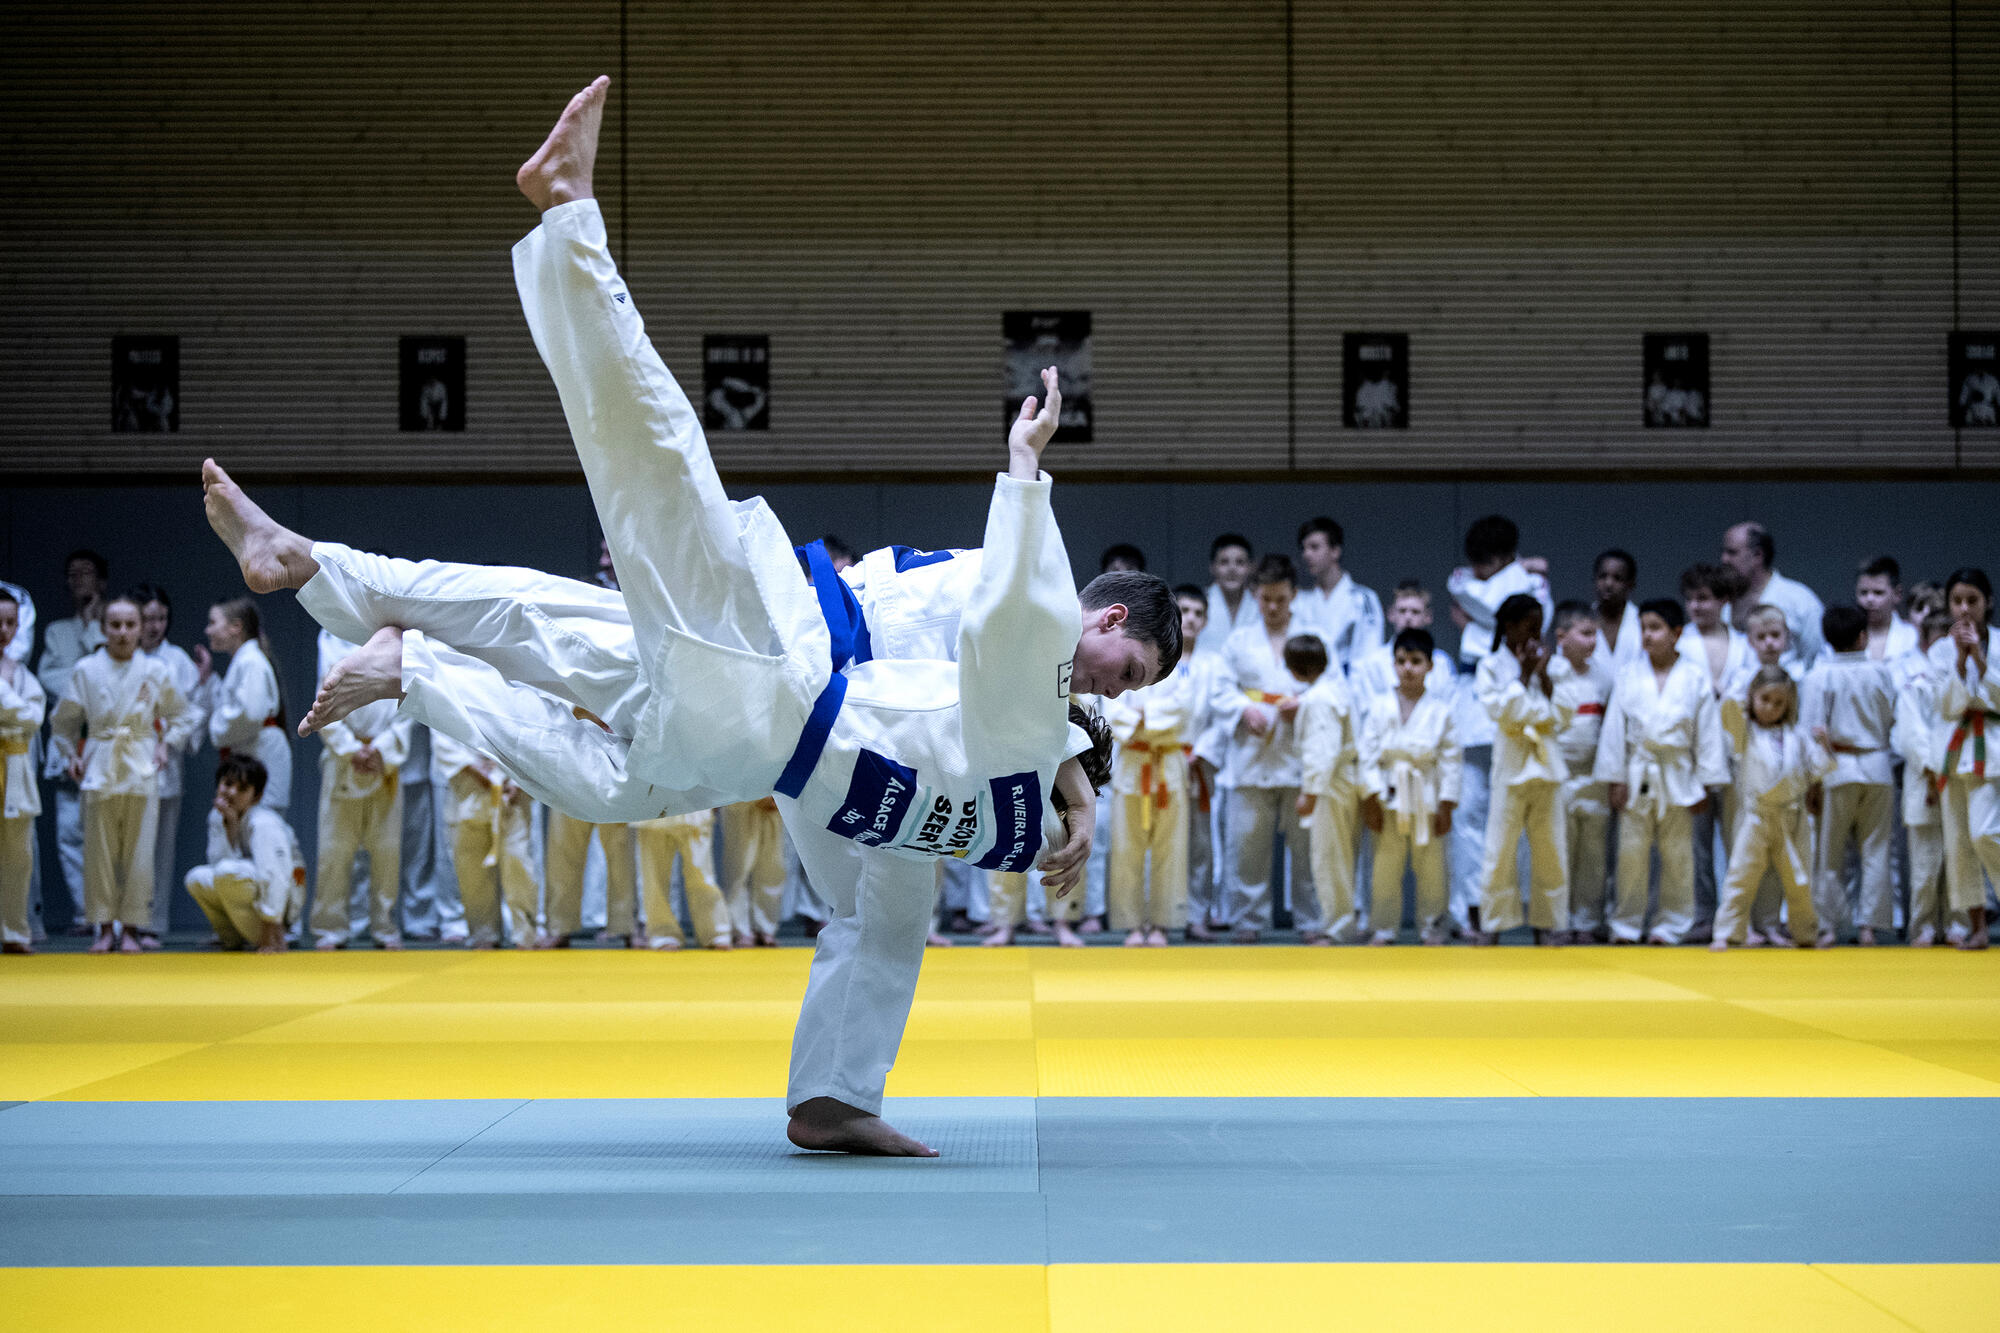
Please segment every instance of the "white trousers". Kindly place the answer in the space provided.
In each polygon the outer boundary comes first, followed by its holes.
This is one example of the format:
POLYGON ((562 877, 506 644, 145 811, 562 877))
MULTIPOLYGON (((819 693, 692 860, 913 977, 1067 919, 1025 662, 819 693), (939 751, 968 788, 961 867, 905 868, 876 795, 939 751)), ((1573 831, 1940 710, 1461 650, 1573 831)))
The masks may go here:
POLYGON ((1693 845, 1691 833, 1692 811, 1687 807, 1669 805, 1658 815, 1629 806, 1620 813, 1616 900, 1611 926, 1613 938, 1632 942, 1647 938, 1666 944, 1680 944, 1693 925, 1693 845), (1651 914, 1650 932, 1647 927, 1652 853, 1657 849, 1660 866, 1657 911, 1651 914))
POLYGON ((1950 778, 1941 796, 1940 818, 1944 836, 1946 886, 1949 903, 1954 914, 1985 906, 1985 893, 1982 875, 2000 885, 2000 781, 1956 776, 1950 778))
POLYGON ((780 924, 786 871, 783 853, 784 837, 781 814, 756 803, 736 803, 718 812, 723 828, 723 885, 734 930, 739 934, 775 935, 780 924))
POLYGON ((1525 832, 1529 844, 1531 897, 1525 919, 1538 930, 1565 929, 1569 917, 1567 871, 1564 863, 1559 784, 1552 781, 1511 782, 1492 791, 1482 864, 1480 898, 1482 932, 1503 932, 1523 924, 1522 898, 1518 866, 1518 843, 1525 832))
MULTIPOLYGON (((52 785, 58 863, 73 913, 73 923, 88 922, 85 863, 87 859, 83 809, 83 795, 75 784, 65 779, 57 779, 52 785)), ((52 918, 46 902, 48 887, 44 884, 44 923, 52 933, 63 929, 52 918)))
POLYGON ((1606 923, 1607 875, 1609 862, 1610 813, 1604 784, 1586 776, 1567 780, 1561 789, 1565 860, 1568 871, 1569 925, 1571 931, 1591 933, 1606 923))
POLYGON ((85 915, 93 927, 116 921, 129 930, 147 929, 150 923, 158 797, 85 792, 83 807, 85 838, 85 915))
POLYGON ((413 759, 405 765, 406 774, 425 773, 423 780, 405 780, 403 833, 400 846, 402 887, 401 926, 405 934, 453 940, 465 938, 464 913, 457 895, 455 874, 450 865, 448 825, 444 784, 429 780, 429 731, 418 725, 413 732, 421 739, 413 744, 413 759))
POLYGON ((350 936, 356 852, 368 853, 369 929, 377 943, 400 938, 395 913, 400 874, 403 794, 400 783, 386 783, 364 797, 334 796, 329 765, 323 764, 319 816, 319 843, 311 926, 318 940, 344 944, 350 936))
POLYGON ((1297 787, 1241 787, 1230 789, 1228 823, 1230 842, 1225 861, 1224 921, 1232 928, 1266 930, 1273 924, 1273 870, 1278 843, 1282 839, 1284 863, 1288 868, 1294 926, 1303 933, 1324 931, 1324 916, 1311 882, 1306 841, 1296 811, 1297 787))
POLYGON ((1407 868, 1415 880, 1416 926, 1421 933, 1439 928, 1448 916, 1447 885, 1447 849, 1450 837, 1433 837, 1420 846, 1411 835, 1403 834, 1394 816, 1389 816, 1380 832, 1373 834, 1374 849, 1369 930, 1374 933, 1399 931, 1403 905, 1403 882, 1407 868))
POLYGON ((582 928, 584 882, 590 841, 594 833, 604 855, 606 886, 606 934, 627 939, 635 932, 638 913, 638 875, 632 826, 625 824, 597 824, 573 818, 552 808, 547 827, 544 917, 547 933, 560 937, 572 936, 582 928))
POLYGON ((1454 822, 1450 835, 1450 912, 1459 928, 1469 928, 1470 909, 1480 901, 1490 800, 1491 744, 1464 748, 1460 800, 1454 811, 1454 822))
POLYGON ((1790 932, 1795 944, 1812 945, 1819 929, 1810 879, 1811 845, 1802 808, 1773 815, 1747 808, 1739 813, 1729 866, 1713 923, 1713 938, 1735 944, 1743 943, 1754 900, 1769 877, 1776 875, 1786 905, 1790 932))
POLYGON ((1170 790, 1164 807, 1158 803, 1158 792, 1111 794, 1100 797, 1100 805, 1113 808, 1107 887, 1109 923, 1113 930, 1130 931, 1143 925, 1171 931, 1185 926, 1187 919, 1187 862, 1190 804, 1186 790, 1170 790))
POLYGON ((158 797, 154 857, 154 882, 149 920, 145 928, 155 935, 163 936, 171 926, 171 904, 174 887, 179 880, 175 867, 177 853, 178 827, 183 797, 178 795, 158 797))
POLYGON ((1814 899, 1820 924, 1843 939, 1854 925, 1885 931, 1894 929, 1894 889, 1891 846, 1896 789, 1889 784, 1851 783, 1825 788, 1822 813, 1819 822, 1819 868, 1814 887, 1814 899), (1848 885, 1845 865, 1850 845, 1859 847, 1859 886, 1848 885))
POLYGON ((1304 821, 1311 877, 1324 933, 1345 943, 1358 937, 1363 929, 1362 911, 1357 890, 1357 867, 1361 826, 1359 796, 1344 786, 1331 793, 1317 794, 1313 811, 1304 821))
POLYGON ((244 859, 228 858, 211 865, 192 868, 185 879, 186 889, 209 921, 224 949, 254 947, 259 943, 264 923, 255 906, 259 888, 254 864, 244 859))

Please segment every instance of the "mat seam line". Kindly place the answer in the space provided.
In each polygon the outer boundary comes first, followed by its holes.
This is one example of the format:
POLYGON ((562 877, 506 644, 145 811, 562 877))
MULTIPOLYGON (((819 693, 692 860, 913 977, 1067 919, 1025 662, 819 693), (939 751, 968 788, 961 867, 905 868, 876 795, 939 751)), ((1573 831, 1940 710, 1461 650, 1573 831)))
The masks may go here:
POLYGON ((1925 1333, 1923 1326, 1915 1323, 1893 1310, 1883 1305, 1872 1297, 1839 1278, 1820 1263, 1814 1262, 1807 1265, 1811 1269, 1839 1288, 1846 1291, 1869 1306, 1878 1310, 1893 1320, 1919 1333, 1925 1333))
POLYGON ((531 1103, 540 1099, 530 1098, 521 1100, 503 1114, 480 1128, 444 1153, 422 1167, 408 1178, 400 1182, 384 1193, 391 1195, 400 1194, 409 1185, 449 1159, 459 1151, 498 1126, 531 1103))

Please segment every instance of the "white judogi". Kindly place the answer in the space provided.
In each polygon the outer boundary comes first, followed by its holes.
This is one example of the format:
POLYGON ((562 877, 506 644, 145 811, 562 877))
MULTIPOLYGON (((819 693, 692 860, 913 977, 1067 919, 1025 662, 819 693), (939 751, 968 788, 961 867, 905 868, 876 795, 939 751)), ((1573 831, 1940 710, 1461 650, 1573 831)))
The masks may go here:
POLYGON ((1947 896, 1953 915, 1985 906, 1983 876, 2000 884, 2000 754, 1988 754, 1989 746, 2000 743, 2000 728, 1994 716, 2000 712, 2000 630, 1988 629, 1986 672, 1981 676, 1969 658, 1961 672, 1955 642, 1948 636, 1933 644, 1928 657, 1939 689, 1932 739, 1933 770, 1944 779, 1940 813, 1944 837, 1947 896))
MULTIPOLYGON (((1224 919, 1231 927, 1250 930, 1269 929, 1273 916, 1272 871, 1276 846, 1282 838, 1296 928, 1305 933, 1322 933, 1326 920, 1310 881, 1306 844, 1296 811, 1300 775, 1295 722, 1278 716, 1279 700, 1297 696, 1303 689, 1271 647, 1271 637, 1261 619, 1231 635, 1224 654, 1236 694, 1218 701, 1217 713, 1231 722, 1227 767, 1230 783, 1226 824, 1228 844, 1224 860, 1224 919), (1260 737, 1242 723, 1243 712, 1254 703, 1271 717, 1271 727, 1260 737)), ((1280 642, 1299 630, 1294 621, 1278 638, 1280 642)))
POLYGON ((1228 640, 1237 630, 1261 624, 1261 615, 1253 586, 1246 582, 1233 615, 1220 585, 1212 582, 1206 589, 1208 612, 1203 631, 1198 638, 1199 649, 1220 656, 1225 650, 1228 640))
POLYGON ((1941 680, 1929 668, 1928 658, 1919 653, 1898 660, 1901 676, 1891 745, 1904 762, 1900 809, 1907 836, 1910 883, 1910 897, 1906 919, 1910 940, 1943 938, 1962 925, 1943 906, 1944 844, 1934 766, 1940 760, 1934 746, 1941 680))
POLYGON ((1297 591, 1291 609, 1296 632, 1310 632, 1320 637, 1329 655, 1330 665, 1346 673, 1355 659, 1382 645, 1385 619, 1379 595, 1358 583, 1344 569, 1340 578, 1330 590, 1312 582, 1297 591))
POLYGON ((1383 829, 1376 834, 1370 919, 1371 933, 1395 932, 1401 927, 1404 869, 1412 870, 1416 884, 1416 914, 1418 931, 1428 934, 1438 928, 1446 913, 1446 839, 1434 835, 1432 819, 1441 804, 1458 802, 1461 794, 1462 751, 1455 734, 1455 708, 1427 692, 1418 699, 1407 720, 1401 716, 1399 695, 1375 696, 1359 709, 1362 723, 1357 740, 1358 781, 1365 794, 1374 796, 1384 809, 1383 829))
MULTIPOLYGON (((1466 566, 1454 569, 1447 581, 1449 595, 1472 621, 1461 632, 1458 661, 1469 673, 1486 655, 1495 650, 1493 640, 1498 609, 1510 595, 1523 594, 1534 596, 1543 608, 1543 630, 1554 606, 1546 576, 1529 572, 1517 558, 1485 579, 1476 578, 1466 566)), ((1490 720, 1484 723, 1480 733, 1490 744, 1492 726, 1490 720)))
MULTIPOLYGON (((86 897, 85 848, 81 793, 66 771, 66 758, 51 744, 43 754, 43 776, 51 780, 59 867, 72 902, 82 914, 86 897)), ((47 624, 36 674, 52 707, 65 696, 70 675, 79 661, 104 645, 105 638, 100 619, 83 620, 73 616, 47 624)), ((25 641, 18 632, 14 644, 25 641)))
POLYGON ((185 759, 204 743, 207 715, 199 686, 199 671, 187 651, 165 641, 147 655, 166 664, 182 696, 187 700, 191 716, 187 737, 182 744, 170 750, 159 776, 159 798, 154 863, 154 890, 148 928, 155 935, 164 935, 170 926, 172 890, 180 878, 176 872, 179 821, 183 798, 185 759))
POLYGON ((1565 655, 1557 654, 1550 661, 1549 674, 1559 715, 1566 717, 1555 742, 1568 774, 1559 792, 1568 888, 1570 930, 1592 934, 1605 923, 1610 816, 1605 783, 1594 774, 1595 756, 1615 677, 1594 655, 1580 672, 1565 655))
POLYGON ((1598 636, 1593 647, 1592 662, 1605 668, 1613 678, 1626 667, 1644 657, 1639 612, 1636 604, 1628 599, 1625 603, 1620 617, 1615 648, 1603 632, 1600 619, 1598 636))
POLYGON ((1678 651, 1697 662, 1711 682, 1711 686, 1719 701, 1722 697, 1739 695, 1757 669, 1758 663, 1745 635, 1740 631, 1727 628, 1727 647, 1721 672, 1717 673, 1712 669, 1706 640, 1697 627, 1691 622, 1684 626, 1677 642, 1678 651))
POLYGON ((208 710, 208 735, 222 755, 238 750, 258 759, 267 769, 268 781, 261 803, 283 815, 288 810, 291 786, 291 747, 283 724, 281 696, 276 674, 258 641, 248 639, 233 653, 226 673, 210 679, 211 694, 204 700, 208 710))
MULTIPOLYGON (((1694 933, 1713 921, 1721 881, 1732 853, 1738 802, 1733 780, 1719 798, 1691 819, 1694 861, 1694 933)), ((1683 630, 1678 641, 1679 652, 1704 668, 1719 703, 1730 697, 1741 701, 1759 663, 1742 632, 1724 626, 1725 650, 1719 671, 1710 659, 1708 641, 1691 621, 1683 630)), ((1751 909, 1751 928, 1761 935, 1776 927, 1783 896, 1774 873, 1760 891, 1751 909)), ((1733 774, 1734 752, 1724 747, 1733 774)))
POLYGON ((1530 848, 1531 881, 1527 920, 1536 930, 1566 930, 1569 916, 1567 869, 1563 851, 1560 791, 1570 774, 1556 741, 1568 721, 1554 697, 1522 678, 1520 661, 1505 646, 1482 659, 1475 674, 1475 692, 1496 730, 1490 773, 1491 800, 1481 875, 1481 930, 1493 934, 1518 927, 1523 919, 1517 855, 1518 843, 1525 832, 1530 848))
POLYGON ((289 926, 305 908, 306 882, 304 860, 293 830, 281 815, 259 803, 252 806, 240 822, 238 840, 230 840, 221 811, 210 810, 206 864, 191 869, 186 878, 186 889, 211 923, 225 950, 256 946, 266 922, 289 926))
POLYGON ((733 926, 736 934, 774 936, 783 920, 782 904, 786 875, 782 818, 773 803, 747 802, 726 807, 718 813, 723 830, 723 886, 733 926))
POLYGON ((982 551, 953 549, 926 551, 896 546, 871 551, 839 574, 860 602, 869 641, 866 652, 857 644, 856 655, 863 660, 872 658, 958 660, 961 617, 984 567, 982 551))
POLYGON ((1920 640, 1917 627, 1899 615, 1892 614, 1887 628, 1880 632, 1871 626, 1868 631, 1866 654, 1872 660, 1890 667, 1905 656, 1918 650, 1920 640))
POLYGON ((1222 776, 1226 767, 1230 727, 1219 719, 1217 708, 1234 689, 1224 657, 1218 652, 1198 649, 1198 642, 1186 644, 1174 674, 1186 679, 1191 711, 1183 727, 1183 751, 1188 763, 1188 794, 1187 919, 1204 923, 1219 919, 1220 887, 1217 868, 1215 827, 1227 798, 1222 776))
POLYGON ((1103 714, 1118 744, 1109 798, 1113 811, 1110 859, 1107 875, 1107 902, 1111 928, 1128 931, 1144 926, 1167 930, 1184 928, 1187 918, 1189 829, 1191 818, 1187 739, 1194 716, 1206 701, 1196 698, 1196 674, 1178 668, 1163 681, 1104 701, 1103 714))
POLYGON ((559 810, 551 809, 547 825, 544 859, 545 863, 544 928, 551 937, 567 938, 582 929, 584 886, 591 837, 596 835, 604 860, 606 909, 605 934, 629 940, 637 929, 639 914, 638 870, 632 825, 621 823, 594 823, 575 819, 559 810))
MULTIPOLYGON (((403 804, 400 769, 409 751, 413 720, 399 715, 394 700, 378 700, 321 729, 319 847, 312 926, 319 942, 337 945, 349 940, 354 862, 357 851, 365 849, 369 858, 369 930, 378 945, 401 941, 395 914, 400 881, 403 804), (382 761, 378 771, 363 772, 355 764, 364 751, 371 751, 382 761)), ((358 646, 322 630, 317 638, 319 679, 322 683, 337 664, 358 646)))
POLYGON ((50 718, 53 748, 67 764, 80 745, 84 762, 85 900, 86 919, 95 927, 115 921, 128 930, 145 929, 150 921, 153 889, 152 855, 156 844, 160 745, 170 749, 183 745, 195 721, 167 666, 138 652, 122 663, 101 650, 80 661, 69 675, 66 692, 50 718))
POLYGON ((713 874, 715 811, 691 811, 632 824, 638 854, 649 944, 656 949, 685 942, 671 891, 674 865, 679 862, 686 905, 697 943, 703 947, 731 940, 730 912, 713 874))
POLYGON ((1725 882, 1712 928, 1715 939, 1741 945, 1751 904, 1767 874, 1775 872, 1783 889, 1790 931, 1796 944, 1810 945, 1818 932, 1811 882, 1811 850, 1807 833, 1804 804, 1808 788, 1833 770, 1836 762, 1803 725, 1759 726, 1746 719, 1744 705, 1733 699, 1725 701, 1718 712, 1737 758, 1737 784, 1742 807, 1725 882))
MULTIPOLYGON (((1789 643, 1781 663, 1797 677, 1812 665, 1824 647, 1821 624, 1825 609, 1820 599, 1805 585, 1785 577, 1774 569, 1762 593, 1754 597, 1754 603, 1774 606, 1784 613, 1789 632, 1789 643)), ((1733 622, 1733 607, 1724 606, 1725 622, 1733 622)))
POLYGON ((1662 683, 1647 658, 1616 679, 1593 770, 1600 780, 1627 786, 1627 802, 1620 819, 1616 906, 1611 925, 1614 938, 1636 942, 1646 933, 1650 860, 1656 846, 1660 857, 1659 904, 1649 936, 1663 944, 1679 944, 1693 924, 1693 851, 1690 807, 1707 798, 1706 788, 1723 786, 1729 781, 1716 701, 1703 665, 1679 656, 1662 683))
POLYGON ((1850 924, 1885 931, 1894 929, 1894 886, 1891 867, 1894 794, 1891 736, 1895 718, 1896 689, 1889 671, 1862 651, 1823 653, 1807 673, 1801 689, 1799 725, 1811 736, 1815 728, 1825 728, 1834 762, 1823 778, 1824 800, 1818 827, 1819 871, 1814 884, 1820 927, 1843 938, 1850 924), (1861 866, 1858 901, 1845 885, 1845 862, 1850 842, 1858 845, 1861 866))
MULTIPOLYGON (((1384 644, 1357 657, 1349 669, 1347 689, 1360 707, 1373 697, 1396 693, 1397 685, 1392 645, 1384 644)), ((1433 666, 1426 680, 1425 691, 1442 699, 1452 699, 1456 690, 1457 669, 1452 656, 1442 648, 1433 649, 1433 666)))
POLYGON ((478 946, 500 943, 504 921, 505 936, 518 948, 534 941, 538 890, 531 843, 531 802, 523 789, 506 792, 507 774, 490 758, 464 746, 448 735, 434 731, 432 739, 434 762, 446 777, 451 805, 453 858, 470 941, 478 946))
POLYGON ((0 941, 25 945, 31 944, 30 893, 35 822, 42 809, 33 763, 33 744, 46 712, 46 697, 41 684, 21 659, 10 653, 0 664, 0 941))
POLYGON ((1310 868, 1326 934, 1341 942, 1355 938, 1361 930, 1362 914, 1355 887, 1359 842, 1361 789, 1358 762, 1358 716, 1352 696, 1332 666, 1301 695, 1297 723, 1300 764, 1300 795, 1314 797, 1314 808, 1304 821, 1308 834, 1310 868))

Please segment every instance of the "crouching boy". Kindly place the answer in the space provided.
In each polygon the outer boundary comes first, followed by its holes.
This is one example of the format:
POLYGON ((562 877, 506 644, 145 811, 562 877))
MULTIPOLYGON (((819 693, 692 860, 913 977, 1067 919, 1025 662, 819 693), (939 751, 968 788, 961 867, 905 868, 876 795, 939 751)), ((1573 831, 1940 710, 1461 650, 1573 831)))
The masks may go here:
POLYGON ((235 753, 221 760, 217 768, 216 793, 208 822, 207 863, 190 871, 184 884, 211 923, 224 950, 254 947, 259 954, 284 953, 288 928, 304 907, 306 875, 298 840, 282 816, 259 803, 269 777, 264 764, 252 757, 235 753))

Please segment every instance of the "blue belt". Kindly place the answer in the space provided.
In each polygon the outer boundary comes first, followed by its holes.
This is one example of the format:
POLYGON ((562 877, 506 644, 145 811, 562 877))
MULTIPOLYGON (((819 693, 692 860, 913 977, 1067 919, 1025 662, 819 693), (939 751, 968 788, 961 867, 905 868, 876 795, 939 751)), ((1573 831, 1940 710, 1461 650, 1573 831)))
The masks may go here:
POLYGON ((847 678, 841 673, 846 665, 872 661, 872 641, 857 598, 834 569, 822 542, 818 541, 795 549, 803 570, 809 575, 829 632, 831 667, 829 680, 816 699, 793 752, 774 787, 778 793, 795 799, 799 796, 823 752, 846 692, 847 678))

